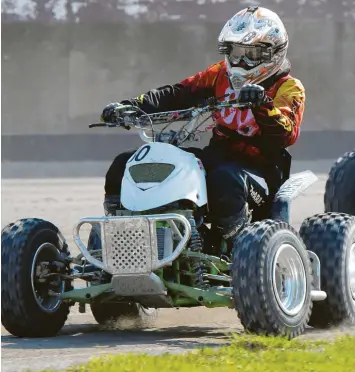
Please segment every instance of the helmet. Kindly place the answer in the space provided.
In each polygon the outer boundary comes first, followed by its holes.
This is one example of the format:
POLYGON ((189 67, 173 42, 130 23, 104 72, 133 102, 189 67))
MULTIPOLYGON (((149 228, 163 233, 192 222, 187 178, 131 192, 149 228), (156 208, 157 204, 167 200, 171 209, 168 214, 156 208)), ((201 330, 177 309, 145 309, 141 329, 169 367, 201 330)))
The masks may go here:
POLYGON ((234 15, 224 26, 218 38, 218 50, 220 54, 224 54, 230 82, 233 89, 238 90, 245 84, 258 84, 274 74, 280 69, 286 57, 288 45, 288 35, 285 26, 277 14, 268 9, 255 6, 250 6, 234 15))

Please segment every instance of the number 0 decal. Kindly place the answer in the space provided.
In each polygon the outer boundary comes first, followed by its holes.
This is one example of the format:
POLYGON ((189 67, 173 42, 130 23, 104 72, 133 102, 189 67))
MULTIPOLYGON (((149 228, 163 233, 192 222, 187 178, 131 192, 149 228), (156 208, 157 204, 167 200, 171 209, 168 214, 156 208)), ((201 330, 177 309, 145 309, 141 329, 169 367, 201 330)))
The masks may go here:
POLYGON ((146 145, 138 152, 134 158, 135 161, 138 162, 144 159, 150 151, 151 148, 150 145, 146 145))

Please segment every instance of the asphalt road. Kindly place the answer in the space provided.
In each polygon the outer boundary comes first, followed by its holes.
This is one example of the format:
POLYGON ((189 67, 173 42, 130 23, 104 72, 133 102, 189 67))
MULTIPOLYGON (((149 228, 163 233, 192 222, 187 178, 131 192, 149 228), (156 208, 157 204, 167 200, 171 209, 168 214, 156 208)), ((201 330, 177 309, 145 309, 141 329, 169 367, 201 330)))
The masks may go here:
MULTIPOLYGON (((167 352, 182 352, 198 347, 206 346, 215 347, 227 341, 227 333, 232 332, 243 332, 234 309, 171 309, 161 311, 155 328, 139 329, 131 329, 129 324, 124 324, 115 329, 105 330, 97 326, 88 308, 87 314, 79 314, 76 306, 61 333, 57 337, 45 339, 21 339, 13 337, 2 328, 2 371, 7 372, 20 372, 28 368, 39 370, 46 368, 61 369, 74 364, 84 362, 94 356, 109 353, 136 352, 146 352, 152 354, 167 352)), ((48 219, 59 227, 71 246, 73 252, 77 252, 72 239, 72 227, 80 217, 102 215, 103 185, 103 178, 82 179, 38 179, 2 180, 2 214, 1 227, 18 218, 37 217, 48 219)), ((297 229, 305 217, 323 211, 323 195, 325 175, 319 175, 319 181, 307 190, 292 206, 292 223, 297 229)), ((324 331, 309 329, 301 338, 332 338, 343 333, 355 333, 355 329, 346 329, 339 328, 324 331)))

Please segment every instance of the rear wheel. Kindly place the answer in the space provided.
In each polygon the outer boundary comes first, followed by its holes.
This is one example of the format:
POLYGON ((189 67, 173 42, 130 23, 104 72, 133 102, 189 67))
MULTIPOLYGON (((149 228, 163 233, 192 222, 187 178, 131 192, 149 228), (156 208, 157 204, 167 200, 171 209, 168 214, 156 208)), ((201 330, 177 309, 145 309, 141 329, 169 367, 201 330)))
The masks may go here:
POLYGON ((287 336, 291 339, 303 333, 309 319, 312 307, 311 294, 311 285, 312 281, 310 261, 304 245, 297 232, 286 223, 272 220, 266 220, 249 225, 245 228, 235 242, 233 257, 232 276, 233 296, 236 310, 243 326, 247 330, 254 333, 262 334, 287 336))
POLYGON ((70 269, 61 256, 69 256, 68 248, 57 227, 50 222, 39 219, 22 219, 2 229, 1 264, 2 288, 1 315, 2 323, 6 330, 16 337, 44 337, 53 336, 63 327, 69 312, 69 304, 61 301, 60 296, 63 292, 72 288, 70 281, 64 281, 60 276, 54 275, 50 276, 47 274, 69 273, 70 269))
POLYGON ((323 301, 314 303, 311 317, 309 323, 312 327, 323 328, 338 325, 342 323, 355 324, 355 217, 340 213, 321 213, 306 219, 301 226, 300 233, 308 249, 316 253, 320 260, 321 289, 327 293, 327 298, 323 301))
POLYGON ((355 215, 355 151, 348 152, 338 159, 331 169, 326 183, 325 194, 324 196, 325 212, 337 212, 355 215))
POLYGON ((96 223, 92 226, 88 240, 88 249, 91 250, 100 250, 102 249, 101 238, 101 234, 100 225, 96 223))

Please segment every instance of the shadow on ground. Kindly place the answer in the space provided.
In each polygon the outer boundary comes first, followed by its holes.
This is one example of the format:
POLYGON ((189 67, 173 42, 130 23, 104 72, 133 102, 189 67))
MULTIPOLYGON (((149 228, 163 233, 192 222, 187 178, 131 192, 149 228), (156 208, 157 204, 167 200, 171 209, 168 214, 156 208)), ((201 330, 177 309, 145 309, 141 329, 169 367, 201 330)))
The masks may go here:
MULTIPOLYGON (((170 348, 191 349, 195 348, 208 347, 213 348, 228 344, 232 333, 239 335, 245 333, 239 329, 209 327, 205 326, 179 326, 164 328, 151 328, 135 330, 106 330, 102 326, 90 324, 84 324, 82 325, 67 325, 63 329, 57 336, 50 338, 38 338, 34 339, 22 338, 18 338, 10 335, 2 336, 2 349, 61 349, 90 347, 94 348, 98 347, 113 348, 117 348, 118 345, 123 346, 137 346, 152 345, 170 348)), ((346 331, 340 328, 332 328, 328 330, 319 330, 308 327, 301 337, 307 339, 317 339, 332 338, 345 333, 353 333, 355 329, 346 331)))
MULTIPOLYGON (((217 347, 229 342, 229 334, 236 331, 226 328, 217 330, 213 327, 189 326, 181 326, 165 328, 158 328, 135 330, 112 330, 108 331, 97 325, 86 325, 71 325, 65 326, 61 332, 56 336, 51 338, 38 338, 34 339, 22 338, 18 338, 10 335, 2 336, 2 349, 61 349, 91 347, 97 347, 116 348, 119 344, 120 346, 141 345, 155 345, 188 349, 199 347, 217 347)), ((243 332, 239 330, 236 333, 241 334, 243 332)))

